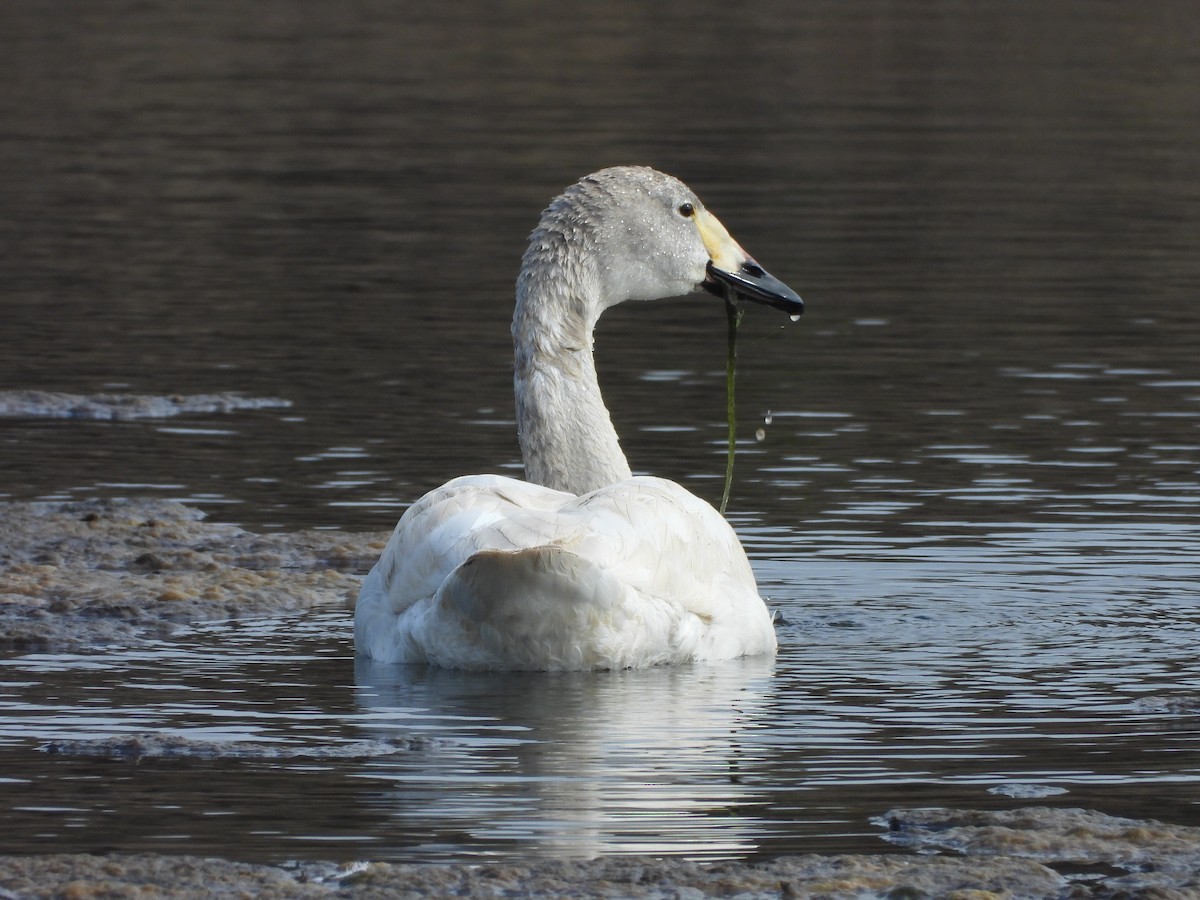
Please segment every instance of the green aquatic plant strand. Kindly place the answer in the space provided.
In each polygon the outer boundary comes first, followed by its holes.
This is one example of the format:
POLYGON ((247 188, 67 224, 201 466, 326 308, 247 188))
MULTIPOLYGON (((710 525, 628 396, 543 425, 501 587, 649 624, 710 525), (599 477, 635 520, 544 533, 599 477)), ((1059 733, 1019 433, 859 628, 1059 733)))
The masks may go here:
POLYGON ((732 482, 736 444, 736 404, 735 393, 736 371, 736 345, 737 331, 744 311, 728 292, 725 297, 725 306, 727 318, 727 365, 726 369, 727 395, 727 420, 728 436, 727 459, 723 493, 719 509, 720 513, 724 516, 730 495, 732 482))

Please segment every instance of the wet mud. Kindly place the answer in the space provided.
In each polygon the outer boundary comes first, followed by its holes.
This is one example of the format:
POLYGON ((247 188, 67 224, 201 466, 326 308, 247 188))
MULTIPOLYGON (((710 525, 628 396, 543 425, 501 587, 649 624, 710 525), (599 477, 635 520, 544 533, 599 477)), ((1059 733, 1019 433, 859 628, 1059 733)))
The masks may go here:
POLYGON ((131 644, 168 635, 176 626, 186 623, 352 605, 361 576, 375 561, 387 538, 387 533, 354 535, 326 530, 260 535, 229 525, 205 522, 202 512, 171 501, 113 501, 0 504, 4 527, 0 539, 0 650, 14 651, 82 649, 131 644))
POLYGON ((1095 895, 1153 897, 1200 897, 1200 828, 1112 816, 1086 809, 1038 807, 996 811, 936 809, 891 810, 875 822, 888 828, 886 840, 919 851, 950 851, 971 858, 1027 858, 1074 874, 1076 881, 1112 892, 1095 895))
POLYGON ((138 856, 104 858, 78 854, 27 859, 0 856, 0 888, 22 897, 95 896, 157 896, 183 898, 242 893, 260 897, 424 898, 429 897, 493 898, 497 897, 656 898, 707 897, 753 898, 806 897, 853 898, 889 896, 963 898, 1057 896, 1068 884, 1062 876, 1039 864, 1023 860, 924 859, 901 856, 806 856, 782 859, 762 865, 721 864, 701 865, 688 862, 635 858, 470 865, 403 865, 378 863, 337 866, 304 864, 293 867, 259 866, 183 857, 138 856), (1003 885, 999 893, 989 885, 1003 885))
POLYGON ((187 414, 227 413, 242 410, 291 407, 291 401, 278 398, 260 398, 246 397, 236 392, 190 395, 151 395, 108 393, 86 395, 36 390, 0 391, 0 418, 37 418, 123 421, 127 420, 165 418, 187 414))
POLYGON ((45 743, 38 749, 53 755, 119 759, 137 762, 143 758, 178 757, 194 759, 358 759, 395 755, 399 753, 430 750, 444 746, 444 742, 423 736, 404 736, 385 739, 309 744, 203 740, 165 733, 146 733, 100 739, 58 740, 45 743))
POLYGON ((476 864, 300 863, 280 866, 256 865, 192 857, 56 855, 37 857, 0 857, 0 889, 19 897, 96 896, 200 897, 217 893, 245 893, 263 897, 496 897, 671 898, 690 897, 763 898, 989 898, 1188 898, 1200 895, 1200 829, 1112 817, 1094 811, 1032 807, 1006 811, 928 809, 891 811, 879 818, 889 840, 918 850, 920 854, 810 855, 786 857, 763 863, 702 863, 636 857, 476 864), (948 849, 953 855, 931 855, 948 849))
MULTIPOLYGON (((1092 810, 1029 806, 1010 810, 893 809, 874 820, 892 853, 786 857, 763 863, 697 863, 682 859, 612 858, 468 864, 320 863, 261 865, 185 856, 60 854, 0 857, 0 897, 198 897, 221 893, 277 897, 711 897, 1182 898, 1200 896, 1200 829, 1117 817, 1092 810)), ((360 580, 386 541, 387 533, 359 535, 326 531, 260 535, 229 525, 206 522, 199 511, 168 501, 99 501, 82 503, 0 503, 5 525, 0 542, 0 644, 10 652, 33 648, 86 649, 165 638, 182 623, 350 605, 360 580)), ((252 758, 378 756, 432 749, 425 738, 295 744, 207 741, 155 732, 95 740, 59 740, 42 745, 47 754, 112 758, 134 762, 147 757, 252 758)), ((1012 802, 1046 795, 1042 792, 1003 791, 1012 802)))

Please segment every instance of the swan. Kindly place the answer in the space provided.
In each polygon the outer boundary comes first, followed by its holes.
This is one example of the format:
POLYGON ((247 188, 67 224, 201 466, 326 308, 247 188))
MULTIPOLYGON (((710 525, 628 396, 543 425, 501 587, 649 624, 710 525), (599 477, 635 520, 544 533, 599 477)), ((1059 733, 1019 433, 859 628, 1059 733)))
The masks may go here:
POLYGON ((670 480, 632 474, 601 396, 593 355, 593 330, 602 311, 622 301, 678 297, 701 289, 763 303, 797 316, 804 308, 798 295, 758 266, 682 181, 647 167, 613 167, 585 176, 551 202, 530 236, 517 281, 514 320, 516 420, 527 481, 496 475, 459 476, 424 496, 406 510, 361 588, 354 611, 355 653, 382 662, 421 663, 462 670, 568 670, 621 669, 774 653, 777 645, 771 614, 761 599, 749 561, 733 529, 711 505, 670 480))

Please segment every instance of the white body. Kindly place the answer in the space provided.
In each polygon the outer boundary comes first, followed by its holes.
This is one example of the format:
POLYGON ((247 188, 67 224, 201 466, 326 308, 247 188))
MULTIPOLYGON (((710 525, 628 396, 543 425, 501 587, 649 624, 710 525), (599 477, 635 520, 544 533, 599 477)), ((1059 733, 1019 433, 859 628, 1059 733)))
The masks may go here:
POLYGON ((677 296, 694 291, 705 280, 707 264, 748 259, 689 189, 675 179, 646 168, 606 169, 577 183, 550 205, 530 239, 518 283, 513 326, 518 429, 529 483, 491 474, 458 478, 424 496, 403 515, 380 559, 364 581, 355 610, 355 651, 374 659, 468 669, 559 670, 622 668, 770 653, 777 647, 771 617, 759 594, 747 557, 731 527, 711 506, 672 481, 631 475, 601 396, 592 355, 592 331, 602 310, 622 300, 677 296))
POLYGON ((711 506, 672 482, 648 477, 633 478, 578 496, 499 476, 466 476, 429 493, 404 514, 380 560, 364 582, 356 615, 357 651, 382 661, 421 662, 455 668, 561 670, 635 667, 772 652, 777 644, 770 615, 759 597, 751 568, 733 531, 711 506))

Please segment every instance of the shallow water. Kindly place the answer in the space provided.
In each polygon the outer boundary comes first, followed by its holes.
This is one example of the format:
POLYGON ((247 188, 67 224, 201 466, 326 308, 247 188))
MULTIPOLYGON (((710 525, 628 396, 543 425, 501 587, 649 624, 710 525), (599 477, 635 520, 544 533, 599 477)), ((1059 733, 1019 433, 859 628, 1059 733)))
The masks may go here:
MULTIPOLYGON (((610 162, 646 161, 685 177, 761 262, 809 301, 797 325, 751 309, 741 341, 742 438, 731 514, 782 624, 779 658, 688 669, 547 678, 355 669, 345 611, 195 627, 174 639, 101 652, 9 654, 3 661, 3 850, 153 849, 247 858, 471 859, 506 854, 675 853, 707 858, 888 848, 870 819, 895 806, 998 807, 1037 802, 1200 826, 1200 303, 1197 14, 1192 3, 1104 6, 1053 1, 1019 13, 965 3, 763 4, 717 33, 693 23, 728 20, 723 7, 621 4, 472 21, 459 5, 416 15, 367 1, 336 13, 302 2, 252 20, 223 4, 114 4, 69 16, 21 3, 3 13, 0 162, 8 173, 0 232, 5 389, 160 397, 170 418, 57 418, 54 400, 0 421, 0 496, 10 499, 173 498, 255 531, 386 530, 410 500, 456 473, 520 470, 511 414, 508 319, 521 243, 546 200, 575 177, 610 162), (41 744, 146 732, 217 741, 295 742, 324 756, 107 759, 44 754, 41 744), (192 412, 169 397, 233 393, 292 405, 192 412), (400 735, 436 738, 433 745, 390 756, 345 754, 361 741, 400 735)), ((610 312, 597 337, 602 381, 632 464, 717 499, 723 467, 724 320, 718 305, 699 297, 610 312)))
POLYGON ((1064 591, 991 614, 955 597, 971 584, 950 574, 927 585, 865 564, 837 574, 815 570, 812 583, 844 595, 798 613, 805 617, 782 628, 783 650, 777 659, 647 671, 566 675, 474 675, 354 663, 347 616, 341 612, 198 626, 170 640, 127 651, 28 654, 5 662, 0 742, 5 746, 8 850, 37 851, 124 849, 217 854, 267 862, 286 858, 452 860, 518 855, 679 854, 706 859, 759 857, 807 851, 881 851, 881 829, 870 820, 896 805, 1004 808, 1038 802, 1195 824, 1200 761, 1200 682, 1178 671, 1189 662, 1198 615, 1161 601, 1142 608, 1141 615, 1179 620, 1169 632, 1130 627, 1122 642, 1105 636, 1122 618, 1094 600, 1071 600, 1064 591), (158 732, 189 740, 159 756, 153 747, 107 757, 62 743, 126 738, 158 732), (867 604, 853 597, 864 584, 881 587, 867 604))

